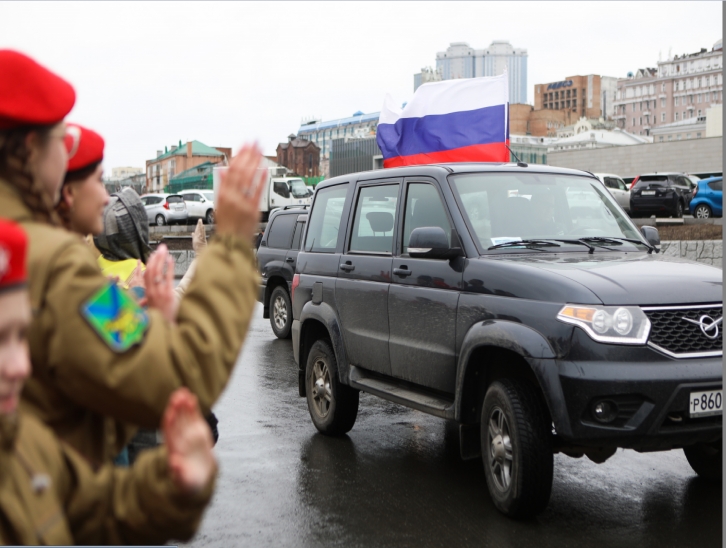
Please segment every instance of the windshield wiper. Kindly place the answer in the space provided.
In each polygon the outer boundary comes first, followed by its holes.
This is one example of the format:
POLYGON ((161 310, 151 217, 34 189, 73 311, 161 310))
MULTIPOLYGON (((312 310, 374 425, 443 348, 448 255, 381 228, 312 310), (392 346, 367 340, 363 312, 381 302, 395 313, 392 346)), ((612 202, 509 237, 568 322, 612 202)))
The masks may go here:
POLYGON ((538 247, 560 247, 560 245, 551 241, 532 239, 526 239, 524 240, 503 242, 489 247, 488 250, 510 247, 523 247, 540 251, 544 251, 538 247))
POLYGON ((598 237, 594 236, 592 237, 587 237, 581 238, 581 240, 596 241, 606 241, 611 242, 611 245, 622 245, 622 242, 627 242, 647 246, 649 255, 655 248, 649 244, 637 239, 614 237, 598 237))
POLYGON ((579 245, 583 245, 587 247, 589 254, 593 254, 595 249, 594 245, 589 244, 581 239, 557 239, 554 241, 570 244, 579 245))

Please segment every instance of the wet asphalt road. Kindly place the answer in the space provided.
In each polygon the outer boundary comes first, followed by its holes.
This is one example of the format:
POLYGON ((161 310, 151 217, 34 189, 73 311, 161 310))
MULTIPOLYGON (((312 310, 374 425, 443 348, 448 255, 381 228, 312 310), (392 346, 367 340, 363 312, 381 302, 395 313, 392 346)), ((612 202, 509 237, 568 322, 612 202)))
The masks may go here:
POLYGON ((216 492, 192 547, 252 546, 384 546, 599 547, 713 547, 722 545, 722 507, 721 484, 712 484, 695 476, 681 451, 647 454, 620 450, 603 465, 555 454, 555 475, 551 500, 546 512, 527 522, 515 522, 499 514, 488 498, 481 461, 461 461, 458 452, 458 430, 454 424, 363 394, 357 423, 347 437, 334 439, 317 434, 310 420, 305 399, 297 396, 297 373, 290 340, 276 340, 259 304, 233 379, 215 409, 219 420, 220 439, 215 449, 221 466, 216 492))

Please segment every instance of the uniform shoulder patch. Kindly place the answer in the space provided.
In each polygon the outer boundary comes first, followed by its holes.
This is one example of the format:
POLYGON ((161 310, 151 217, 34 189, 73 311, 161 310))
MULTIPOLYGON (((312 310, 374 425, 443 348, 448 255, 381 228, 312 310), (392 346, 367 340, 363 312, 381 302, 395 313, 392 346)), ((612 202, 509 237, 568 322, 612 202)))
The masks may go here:
POLYGON ((125 352, 134 345, 141 342, 148 327, 148 316, 138 303, 115 284, 108 283, 91 296, 81 307, 81 314, 89 323, 104 342, 116 352, 125 352))

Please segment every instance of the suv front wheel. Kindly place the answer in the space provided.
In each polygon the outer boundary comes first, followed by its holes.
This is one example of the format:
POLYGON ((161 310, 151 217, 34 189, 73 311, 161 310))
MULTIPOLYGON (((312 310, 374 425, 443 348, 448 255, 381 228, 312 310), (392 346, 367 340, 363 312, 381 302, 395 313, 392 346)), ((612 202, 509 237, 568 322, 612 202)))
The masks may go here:
POLYGON ((524 518, 533 516, 544 510, 550 498, 553 476, 553 454, 550 427, 546 418, 548 414, 535 389, 529 384, 509 379, 501 379, 493 383, 487 391, 482 409, 481 422, 482 455, 488 491, 495 506, 505 515, 515 518, 524 518))
POLYGON ((341 384, 338 379, 337 362, 334 353, 328 341, 318 340, 313 345, 308 355, 305 376, 307 402, 311 418, 315 426, 322 434, 331 435, 342 435, 351 430, 356 420, 359 404, 359 391, 341 384))
POLYGON ((722 452, 721 439, 717 443, 711 444, 702 443, 691 446, 687 446, 683 450, 686 457, 693 470, 700 476, 712 480, 720 480, 722 477, 722 452))
POLYGON ((273 291, 270 298, 270 323, 273 331, 278 338, 283 339, 290 337, 292 321, 292 311, 290 298, 284 287, 278 286, 273 291))

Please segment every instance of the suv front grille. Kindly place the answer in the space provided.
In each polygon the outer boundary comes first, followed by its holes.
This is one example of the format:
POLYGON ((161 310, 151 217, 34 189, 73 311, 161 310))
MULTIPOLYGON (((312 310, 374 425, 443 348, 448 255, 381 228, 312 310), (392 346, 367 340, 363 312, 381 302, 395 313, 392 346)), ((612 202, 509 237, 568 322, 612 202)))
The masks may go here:
POLYGON ((652 323, 648 344, 673 357, 681 358, 694 357, 721 356, 723 352, 722 320, 723 314, 722 305, 707 305, 703 306, 671 307, 647 307, 642 309, 652 323), (714 322, 718 322, 714 328, 706 329, 714 322))

